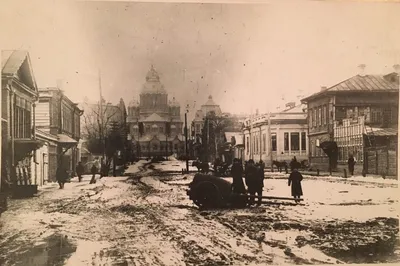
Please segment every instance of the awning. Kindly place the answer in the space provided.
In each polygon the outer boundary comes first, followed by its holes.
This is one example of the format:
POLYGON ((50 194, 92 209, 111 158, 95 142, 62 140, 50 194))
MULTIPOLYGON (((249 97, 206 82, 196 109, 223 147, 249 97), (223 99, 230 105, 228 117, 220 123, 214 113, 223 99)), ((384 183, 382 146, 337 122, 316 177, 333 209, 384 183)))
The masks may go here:
POLYGON ((398 130, 395 128, 373 128, 367 132, 367 135, 372 136, 384 137, 385 136, 396 136, 398 134, 398 130))
POLYGON ((44 142, 39 140, 31 139, 18 139, 14 141, 15 149, 15 159, 17 162, 20 161, 30 155, 31 152, 39 148, 44 145, 44 142))
POLYGON ((77 141, 67 135, 63 134, 58 134, 57 136, 58 140, 58 143, 63 144, 68 144, 70 145, 79 143, 77 141))

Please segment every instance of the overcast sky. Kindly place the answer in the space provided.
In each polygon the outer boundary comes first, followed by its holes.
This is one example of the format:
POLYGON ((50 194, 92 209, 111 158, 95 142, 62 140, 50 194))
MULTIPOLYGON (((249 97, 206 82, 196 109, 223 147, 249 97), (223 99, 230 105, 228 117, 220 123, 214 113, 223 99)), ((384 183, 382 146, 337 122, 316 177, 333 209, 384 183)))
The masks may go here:
POLYGON ((0 13, 2 49, 27 49, 30 53, 38 86, 55 86, 58 80, 63 80, 66 93, 72 100, 80 102, 86 96, 90 99, 98 99, 98 70, 101 69, 103 95, 108 100, 115 103, 122 97, 128 105, 130 99, 137 98, 151 64, 156 68, 171 99, 174 95, 182 105, 190 104, 191 108, 198 109, 210 94, 224 111, 237 113, 253 111, 257 108, 262 112, 272 109, 286 101, 294 100, 299 93, 305 96, 320 90, 320 86, 330 86, 358 73, 358 64, 365 63, 367 73, 382 74, 392 72, 394 63, 400 63, 400 5, 385 3, 351 3, 312 1, 272 1, 268 4, 196 4, 109 2, 49 2, 23 1, 4 5, 0 13))

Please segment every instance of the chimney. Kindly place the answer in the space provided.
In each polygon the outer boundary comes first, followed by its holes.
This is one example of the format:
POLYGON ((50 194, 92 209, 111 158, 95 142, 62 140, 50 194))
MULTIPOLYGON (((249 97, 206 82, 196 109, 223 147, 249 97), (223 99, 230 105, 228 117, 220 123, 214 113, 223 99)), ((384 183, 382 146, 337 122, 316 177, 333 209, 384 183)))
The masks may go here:
POLYGON ((366 65, 365 64, 361 64, 358 66, 359 70, 359 75, 361 76, 365 76, 365 71, 366 65))
POLYGON ((256 109, 256 115, 259 115, 259 111, 260 110, 256 109))
POLYGON ((327 87, 325 86, 321 86, 321 91, 323 91, 327 90, 327 87))
POLYGON ((396 73, 399 74, 400 72, 400 65, 399 64, 395 64, 393 67, 396 73))
POLYGON ((63 89, 63 87, 64 83, 62 79, 57 79, 56 84, 57 88, 62 91, 63 89))
POLYGON ((295 102, 290 102, 286 104, 285 107, 289 108, 290 109, 295 107, 295 102))

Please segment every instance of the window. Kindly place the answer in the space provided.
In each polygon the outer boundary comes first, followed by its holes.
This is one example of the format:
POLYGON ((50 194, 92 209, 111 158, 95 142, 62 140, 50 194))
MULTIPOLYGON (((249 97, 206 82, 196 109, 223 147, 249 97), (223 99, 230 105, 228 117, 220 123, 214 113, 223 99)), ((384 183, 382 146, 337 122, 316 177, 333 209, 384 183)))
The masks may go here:
POLYGON ((271 136, 272 147, 272 151, 277 151, 277 137, 276 133, 272 133, 271 136))
POLYGON ((316 127, 317 125, 317 110, 315 109, 313 109, 313 127, 316 127))
POLYGON ((284 135, 284 151, 288 151, 289 149, 289 133, 285 132, 284 135))
POLYGON ((291 150, 294 151, 299 151, 300 149, 299 144, 300 146, 300 134, 298 133, 294 133, 294 132, 290 134, 291 144, 290 142, 291 146, 291 150))
POLYGON ((323 125, 326 125, 327 123, 327 108, 325 104, 323 107, 322 115, 322 119, 323 125))
POLYGON ((321 108, 322 107, 318 108, 318 126, 321 126, 322 124, 322 113, 321 108))
POLYGON ((304 151, 306 150, 306 132, 301 132, 301 150, 304 151))
POLYGON ((151 128, 150 125, 146 125, 146 132, 149 133, 151 132, 151 128))
POLYGON ((174 150, 177 151, 178 149, 178 144, 174 144, 174 150))
POLYGON ((196 134, 200 134, 200 124, 196 124, 195 126, 195 130, 196 134))
POLYGON ((153 144, 153 149, 154 151, 158 150, 158 148, 157 144, 153 144))
POLYGON ((14 110, 14 132, 15 138, 31 138, 31 107, 31 103, 22 99, 23 98, 16 97, 16 100, 14 110))
POLYGON ((263 152, 266 153, 266 135, 264 132, 263 137, 263 152))

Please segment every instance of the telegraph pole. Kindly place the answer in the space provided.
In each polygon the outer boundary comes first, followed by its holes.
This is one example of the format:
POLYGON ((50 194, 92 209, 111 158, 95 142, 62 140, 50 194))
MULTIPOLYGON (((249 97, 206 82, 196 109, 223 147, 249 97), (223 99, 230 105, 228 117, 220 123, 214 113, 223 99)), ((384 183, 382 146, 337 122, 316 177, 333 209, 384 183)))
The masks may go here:
POLYGON ((103 109, 102 100, 103 100, 101 84, 101 72, 99 68, 99 84, 100 108, 100 137, 102 142, 103 148, 103 158, 105 161, 105 153, 106 145, 105 138, 105 134, 103 126, 104 121, 103 120, 103 109))
POLYGON ((185 115, 185 143, 186 159, 186 171, 189 172, 189 168, 188 151, 188 137, 187 120, 187 114, 188 110, 186 110, 185 115))
POLYGON ((270 157, 271 168, 271 172, 273 172, 273 160, 272 147, 272 143, 271 126, 271 112, 269 112, 268 117, 268 129, 269 141, 270 157))

